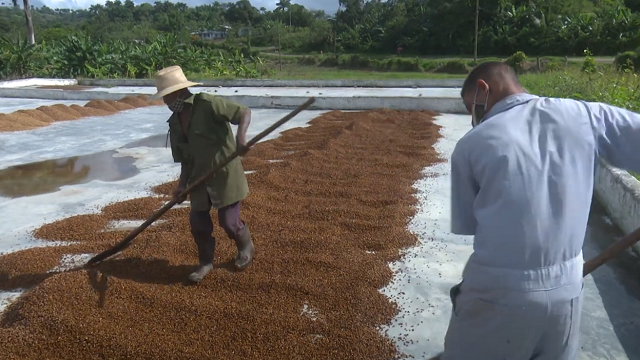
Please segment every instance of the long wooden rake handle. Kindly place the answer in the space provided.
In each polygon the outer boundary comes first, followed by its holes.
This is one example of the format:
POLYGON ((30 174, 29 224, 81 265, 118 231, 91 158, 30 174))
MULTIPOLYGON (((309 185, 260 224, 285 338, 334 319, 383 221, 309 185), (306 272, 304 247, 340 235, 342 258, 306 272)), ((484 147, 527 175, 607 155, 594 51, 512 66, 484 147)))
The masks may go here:
MULTIPOLYGON (((312 97, 290 113, 250 140, 245 147, 237 149, 224 161, 219 164, 214 168, 183 191, 178 198, 184 198, 196 187, 201 185, 217 172, 236 158, 245 154, 257 143, 283 124, 291 119, 307 108, 315 102, 315 98, 312 97)), ((152 215, 142 224, 138 227, 130 232, 123 240, 111 248, 95 256, 88 261, 86 265, 94 265, 118 253, 127 248, 138 235, 157 220, 177 203, 176 199, 172 199, 152 215)))
POLYGON ((632 232, 626 235, 621 239, 613 243, 594 258, 584 263, 583 268, 583 276, 586 276, 611 259, 616 257, 640 240, 640 227, 632 232))

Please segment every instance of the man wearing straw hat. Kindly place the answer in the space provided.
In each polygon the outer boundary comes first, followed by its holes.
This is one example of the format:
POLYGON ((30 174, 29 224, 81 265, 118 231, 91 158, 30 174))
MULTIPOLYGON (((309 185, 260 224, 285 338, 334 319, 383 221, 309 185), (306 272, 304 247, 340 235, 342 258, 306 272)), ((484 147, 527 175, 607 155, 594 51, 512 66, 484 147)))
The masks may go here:
MULTIPOLYGON (((188 81, 180 66, 172 66, 161 70, 155 76, 156 98, 162 98, 164 102, 173 113, 168 122, 172 154, 175 162, 181 163, 181 171, 178 184, 173 193, 174 198, 180 203, 186 199, 178 197, 189 184, 197 180, 223 161, 239 147, 247 145, 246 135, 251 119, 251 112, 247 107, 206 93, 192 94, 187 88, 201 84, 188 81), (238 125, 236 138, 229 124, 238 125)), ((234 262, 235 270, 244 270, 253 261, 254 247, 248 227, 240 219, 240 202, 248 195, 248 186, 240 158, 236 158, 211 177, 206 184, 196 188, 190 193, 191 209, 189 218, 192 235, 197 246, 199 266, 188 278, 193 282, 200 282, 213 268, 215 241, 213 234, 213 223, 209 212, 211 208, 217 209, 219 224, 236 244, 238 252, 234 262)))

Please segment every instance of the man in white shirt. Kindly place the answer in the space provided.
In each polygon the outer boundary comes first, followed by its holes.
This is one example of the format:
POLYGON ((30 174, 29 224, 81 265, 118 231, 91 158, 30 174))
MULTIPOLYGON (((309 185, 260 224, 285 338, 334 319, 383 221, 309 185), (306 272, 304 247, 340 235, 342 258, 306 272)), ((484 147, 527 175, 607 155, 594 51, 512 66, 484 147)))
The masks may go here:
POLYGON ((531 95, 521 86, 513 69, 501 62, 487 62, 476 67, 465 81, 460 95, 472 117, 473 128, 458 142, 451 158, 452 206, 452 233, 474 236, 474 250, 463 272, 463 281, 452 289, 453 314, 445 339, 445 352, 439 356, 443 360, 572 360, 577 359, 583 293, 582 250, 593 192, 594 172, 598 155, 617 167, 640 172, 640 116, 630 111, 604 104, 531 95))

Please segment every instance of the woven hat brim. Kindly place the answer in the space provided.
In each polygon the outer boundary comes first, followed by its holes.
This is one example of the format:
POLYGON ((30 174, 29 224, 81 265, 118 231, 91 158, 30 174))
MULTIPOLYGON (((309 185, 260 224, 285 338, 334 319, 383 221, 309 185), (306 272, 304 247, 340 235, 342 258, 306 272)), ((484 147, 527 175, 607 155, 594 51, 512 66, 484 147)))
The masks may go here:
POLYGON ((187 88, 195 86, 204 85, 201 83, 197 83, 188 81, 183 83, 182 83, 171 86, 160 91, 151 96, 151 99, 159 99, 174 92, 187 88))

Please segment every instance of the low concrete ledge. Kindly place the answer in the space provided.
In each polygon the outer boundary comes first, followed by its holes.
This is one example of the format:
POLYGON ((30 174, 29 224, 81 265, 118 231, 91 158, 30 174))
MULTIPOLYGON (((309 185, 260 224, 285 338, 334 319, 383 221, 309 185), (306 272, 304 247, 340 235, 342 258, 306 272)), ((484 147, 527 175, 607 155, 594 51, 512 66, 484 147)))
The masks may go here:
MULTIPOLYGON (((442 113, 450 113, 463 114, 467 111, 460 98, 446 97, 435 98, 425 97, 384 97, 378 96, 368 97, 329 97, 323 96, 317 98, 311 109, 320 110, 366 110, 386 108, 397 110, 429 110, 442 113)), ((24 98, 58 100, 119 100, 126 96, 149 95, 133 93, 114 93, 99 91, 66 91, 42 89, 24 89, 18 88, 4 89, 0 88, 0 97, 9 98, 24 98)), ((233 96, 222 96, 228 99, 253 108, 263 108, 294 109, 309 98, 305 96, 263 96, 235 95, 233 96)))
POLYGON ((4 81, 0 82, 0 88, 18 88, 23 87, 46 86, 66 86, 77 85, 77 80, 73 79, 59 79, 37 78, 29 78, 27 79, 23 79, 8 81, 4 81))
MULTIPOLYGON (((202 83, 206 87, 318 87, 355 87, 380 88, 457 88, 462 86, 464 79, 425 79, 403 80, 288 80, 266 79, 211 80, 194 80, 191 81, 202 83)), ((78 85, 100 87, 126 86, 147 87, 151 87, 155 86, 152 79, 78 79, 78 85)))
MULTIPOLYGON (((604 160, 599 159, 596 169, 595 182, 594 188, 596 197, 604 207, 614 222, 623 232, 627 234, 640 227, 640 181, 626 171, 613 167, 604 160)), ((633 247, 634 252, 640 255, 640 245, 636 243, 633 247)))
POLYGON ((20 88, 0 88, 0 98, 16 98, 33 99, 56 100, 84 100, 89 101, 94 99, 101 100, 119 100, 126 96, 134 96, 141 95, 143 94, 132 93, 128 94, 118 93, 112 93, 101 91, 64 90, 48 89, 20 88))

